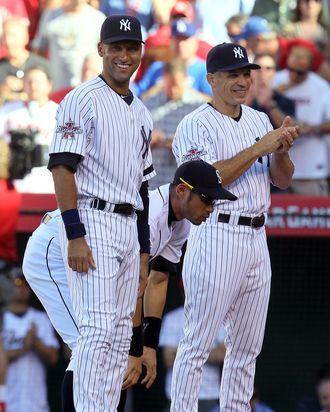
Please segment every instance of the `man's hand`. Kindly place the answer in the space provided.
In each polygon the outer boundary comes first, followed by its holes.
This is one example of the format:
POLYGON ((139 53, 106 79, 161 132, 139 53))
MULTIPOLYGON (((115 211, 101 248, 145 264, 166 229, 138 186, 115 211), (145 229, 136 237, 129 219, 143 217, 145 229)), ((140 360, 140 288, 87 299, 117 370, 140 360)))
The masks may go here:
POLYGON ((280 128, 274 130, 269 132, 261 139, 255 144, 259 151, 260 157, 275 152, 279 153, 283 152, 287 152, 293 144, 295 139, 299 136, 299 126, 291 126, 291 118, 288 116, 286 116, 280 128))
POLYGON ((148 253, 142 253, 140 256, 140 272, 139 281, 138 298, 143 296, 147 283, 149 268, 149 257, 150 257, 148 253))
POLYGON ((139 357, 129 356, 128 360, 128 364, 126 372, 124 376, 123 384, 122 386, 122 390, 128 389, 130 387, 136 384, 142 372, 142 357, 139 357))
POLYGON ((142 381, 141 380, 141 384, 145 384, 147 389, 151 387, 155 380, 157 375, 157 368, 156 351, 155 349, 148 347, 144 347, 143 350, 142 360, 142 364, 146 367, 146 375, 142 381))
POLYGON ((75 271, 84 273, 88 272, 89 268, 95 269, 96 267, 92 253, 84 237, 78 237, 80 238, 73 239, 68 241, 68 264, 71 269, 75 271))

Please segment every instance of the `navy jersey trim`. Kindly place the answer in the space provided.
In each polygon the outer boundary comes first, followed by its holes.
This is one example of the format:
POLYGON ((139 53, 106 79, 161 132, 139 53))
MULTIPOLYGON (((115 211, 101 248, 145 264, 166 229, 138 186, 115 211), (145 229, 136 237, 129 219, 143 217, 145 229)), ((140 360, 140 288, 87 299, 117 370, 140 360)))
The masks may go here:
POLYGON ((49 155, 48 169, 51 170, 56 166, 62 165, 68 167, 74 174, 76 171, 78 163, 82 160, 83 156, 79 155, 80 154, 65 152, 61 152, 63 153, 53 153, 49 155))

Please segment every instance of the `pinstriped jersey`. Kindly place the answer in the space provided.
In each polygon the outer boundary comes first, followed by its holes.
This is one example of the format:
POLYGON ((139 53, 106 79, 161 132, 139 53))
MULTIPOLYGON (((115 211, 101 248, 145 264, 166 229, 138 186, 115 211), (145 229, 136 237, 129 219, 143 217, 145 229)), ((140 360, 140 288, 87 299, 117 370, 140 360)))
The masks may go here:
POLYGON ((116 92, 109 87, 100 76, 79 86, 69 93, 61 103, 57 111, 56 126, 50 149, 50 154, 67 152, 81 155, 83 159, 79 163, 75 174, 78 196, 96 197, 111 203, 129 203, 139 210, 143 209, 142 201, 139 192, 142 181, 148 180, 155 174, 152 164, 152 159, 149 145, 151 137, 152 125, 151 116, 141 101, 134 96, 132 103, 128 105, 116 92))
POLYGON ((150 241, 151 248, 150 253, 151 257, 161 256, 173 263, 178 263, 180 260, 182 246, 188 237, 190 229, 190 223, 186 218, 179 221, 174 221, 168 224, 169 206, 170 199, 169 192, 169 184, 161 186, 157 189, 149 192, 149 200, 150 198, 149 211, 150 241))
MULTIPOLYGON (((229 159, 251 146, 273 128, 267 115, 242 104, 241 114, 238 119, 234 119, 219 112, 209 104, 205 103, 182 120, 178 126, 172 148, 178 164, 199 158, 213 165, 216 161, 229 159)), ((214 210, 218 211, 238 212, 245 215, 256 215, 267 211, 270 203, 270 176, 269 172, 270 156, 260 157, 243 175, 225 187, 237 196, 238 200, 234 202, 226 200, 221 200, 216 203, 214 210)))

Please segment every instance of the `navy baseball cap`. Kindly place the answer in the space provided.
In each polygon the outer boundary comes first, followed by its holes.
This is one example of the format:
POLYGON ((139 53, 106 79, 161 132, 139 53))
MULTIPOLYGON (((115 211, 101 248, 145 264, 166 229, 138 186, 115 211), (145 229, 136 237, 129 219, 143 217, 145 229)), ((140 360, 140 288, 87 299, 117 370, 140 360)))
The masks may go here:
POLYGON ((175 185, 182 183, 186 184, 190 189, 195 191, 204 196, 213 199, 218 199, 237 200, 236 196, 222 187, 220 173, 215 167, 202 160, 191 160, 180 165, 175 172, 173 183, 175 185))
POLYGON ((219 72, 217 71, 224 72, 243 68, 256 69, 260 69, 259 65, 249 62, 246 49, 240 45, 232 43, 222 43, 212 48, 208 53, 206 62, 207 72, 210 73, 219 72))
POLYGON ((171 26, 171 36, 174 37, 182 36, 183 37, 191 37, 195 35, 196 33, 196 28, 194 24, 182 18, 183 19, 178 19, 173 22, 171 26))
POLYGON ((141 25, 139 21, 136 17, 127 15, 111 15, 106 18, 102 25, 101 29, 100 38, 100 42, 107 44, 125 40, 135 41, 143 43, 141 29, 141 25))

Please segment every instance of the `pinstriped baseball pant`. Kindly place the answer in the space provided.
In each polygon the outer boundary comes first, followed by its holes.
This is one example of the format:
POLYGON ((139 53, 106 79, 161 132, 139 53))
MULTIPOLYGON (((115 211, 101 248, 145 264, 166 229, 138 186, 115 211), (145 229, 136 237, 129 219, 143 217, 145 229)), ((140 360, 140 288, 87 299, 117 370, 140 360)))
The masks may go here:
MULTIPOLYGON (((89 270, 87 274, 78 273, 68 269, 68 282, 73 306, 80 332, 76 349, 76 361, 74 375, 74 397, 76 412, 113 412, 117 411, 124 373, 126 369, 132 329, 132 317, 135 310, 139 275, 139 249, 135 217, 129 217, 97 210, 80 208, 79 212, 81 220, 85 225, 87 234, 86 240, 92 251, 96 265, 96 270, 89 270)), ((62 244, 67 245, 63 227, 61 223, 61 234, 62 244)), ((63 252, 67 263, 67 250, 65 246, 63 252)))
POLYGON ((259 229, 222 223, 209 223, 193 228, 189 239, 183 267, 183 280, 186 297, 185 310, 184 336, 179 345, 174 366, 171 393, 171 412, 197 412, 197 406, 202 367, 209 355, 212 343, 222 323, 224 323, 227 333, 225 342, 226 350, 220 393, 220 412, 247 412, 251 411, 249 402, 253 391, 256 358, 261 351, 264 334, 270 292, 271 272, 269 255, 264 228, 259 229))

